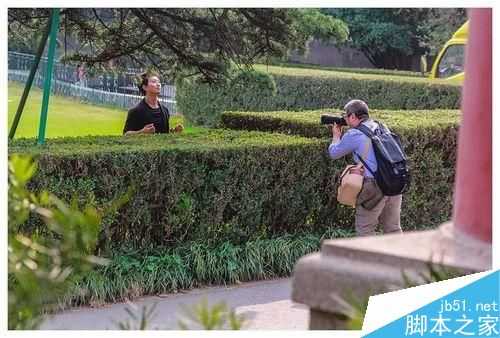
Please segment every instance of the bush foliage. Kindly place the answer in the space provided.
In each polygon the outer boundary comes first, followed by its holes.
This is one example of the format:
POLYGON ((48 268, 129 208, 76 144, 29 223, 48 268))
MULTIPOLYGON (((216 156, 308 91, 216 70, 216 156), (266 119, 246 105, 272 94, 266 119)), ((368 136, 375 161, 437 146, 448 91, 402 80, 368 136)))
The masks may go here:
MULTIPOLYGON (((407 111, 371 110, 371 117, 384 123, 392 130, 400 134, 406 152, 409 157, 412 173, 412 185, 410 191, 403 197, 402 223, 411 229, 435 225, 448 219, 451 215, 452 191, 455 172, 456 150, 456 139, 458 131, 459 110, 407 111)), ((223 126, 227 128, 266 131, 316 138, 330 139, 331 135, 327 128, 319 124, 320 116, 325 110, 299 112, 227 112, 222 115, 223 126)), ((331 161, 332 165, 336 165, 335 161, 331 161)))
POLYGON ((252 71, 250 76, 239 76, 234 80, 210 85, 194 79, 179 81, 177 96, 177 105, 179 110, 195 123, 211 126, 217 125, 223 111, 255 111, 304 110, 334 107, 342 107, 350 100, 355 98, 364 100, 371 108, 386 109, 458 109, 460 104, 461 86, 445 84, 423 78, 388 75, 359 74, 310 69, 277 67, 256 66, 257 71, 252 71), (245 78, 244 82, 237 80, 245 78))
POLYGON ((9 160, 8 197, 8 324, 8 329, 37 329, 43 319, 42 314, 44 309, 52 309, 57 302, 57 298, 69 289, 74 278, 89 271, 97 262, 102 264, 106 261, 92 255, 98 238, 100 215, 91 207, 80 210, 66 203, 55 196, 44 191, 35 194, 26 189, 26 185, 37 169, 37 165, 29 157, 13 155, 9 160), (30 216, 36 215, 42 218, 47 230, 51 231, 56 236, 44 236, 37 234, 28 237, 19 232, 19 226, 30 216))
POLYGON ((177 81, 177 89, 176 93, 177 109, 181 112, 189 122, 199 125, 213 127, 218 125, 221 111, 221 107, 231 107, 231 109, 238 109, 242 107, 253 106, 257 105, 260 98, 256 93, 260 93, 260 95, 272 97, 276 96, 276 86, 273 77, 265 73, 252 70, 243 70, 239 71, 235 71, 230 80, 226 78, 221 80, 215 84, 210 84, 204 83, 198 78, 177 81))
MULTIPOLYGON (((339 67, 318 65, 314 64, 300 63, 287 63, 278 61, 274 62, 271 61, 270 65, 285 68, 290 68, 295 69, 299 68, 308 69, 313 69, 317 70, 339 72, 359 74, 370 74, 398 76, 404 77, 425 78, 422 73, 413 71, 391 69, 371 68, 359 68, 339 67)), ((260 69, 270 66, 265 64, 260 64, 256 66, 260 69)))
MULTIPOLYGON (((66 138, 49 140, 44 148, 34 146, 34 139, 18 140, 10 144, 9 153, 28 153, 38 158, 40 165, 33 184, 34 189, 47 189, 69 197, 75 194, 81 203, 89 202, 105 206, 112 200, 122 196, 131 186, 135 191, 125 205, 103 219, 104 230, 98 247, 119 246, 125 243, 140 247, 160 245, 173 245, 193 240, 202 240, 208 242, 231 241, 235 244, 257 238, 268 238, 274 235, 299 231, 318 231, 330 227, 352 227, 353 215, 352 209, 336 204, 337 175, 350 159, 332 161, 325 151, 330 140, 257 132, 208 130, 195 135, 166 135, 140 136, 131 138, 109 137, 66 138)), ((405 230, 433 226, 448 219, 450 212, 451 192, 454 170, 456 124, 412 129, 402 136, 412 161, 415 176, 412 190, 405 198, 402 220, 405 230)), ((24 226, 25 230, 33 229, 40 222, 32 217, 24 226)))
MULTIPOLYGON (((255 70, 275 75, 281 75, 307 77, 324 78, 342 78, 347 79, 370 80, 395 81, 411 83, 432 84, 444 84, 447 82, 427 78, 401 74, 401 72, 381 69, 369 70, 365 70, 358 68, 354 69, 350 72, 344 71, 337 69, 330 69, 323 67, 304 67, 278 66, 258 64, 254 66, 255 70)), ((455 85, 454 86, 459 87, 459 85, 455 85)))
MULTIPOLYGON (((330 133, 326 127, 320 125, 320 115, 326 113, 340 116, 342 111, 334 109, 324 109, 322 110, 296 111, 252 112, 226 112, 221 115, 221 126, 225 128, 239 130, 248 130, 272 132, 318 138, 327 137, 331 137, 330 133)), ((444 128, 458 124, 460 115, 458 110, 370 110, 370 116, 375 119, 388 125, 403 134, 414 133, 422 128, 427 129, 444 128)))
MULTIPOLYGON (((66 138, 49 140, 44 148, 36 147, 32 139, 17 140, 9 148, 11 153, 29 153, 38 158, 40 170, 34 178, 33 189, 45 188, 70 197, 75 193, 81 203, 88 201, 102 206, 125 193, 132 186, 135 191, 126 205, 103 219, 104 231, 99 245, 131 243, 138 246, 171 245, 197 239, 210 241, 231 240, 236 243, 258 237, 267 237, 276 233, 321 227, 323 223, 348 225, 350 217, 346 211, 335 216, 335 206, 330 198, 333 187, 331 180, 335 172, 327 165, 329 161, 324 152, 324 143, 317 140, 273 134, 214 130, 194 135, 159 135, 129 138, 119 137, 66 138)), ((29 231, 39 222, 31 218, 24 228, 29 231)))

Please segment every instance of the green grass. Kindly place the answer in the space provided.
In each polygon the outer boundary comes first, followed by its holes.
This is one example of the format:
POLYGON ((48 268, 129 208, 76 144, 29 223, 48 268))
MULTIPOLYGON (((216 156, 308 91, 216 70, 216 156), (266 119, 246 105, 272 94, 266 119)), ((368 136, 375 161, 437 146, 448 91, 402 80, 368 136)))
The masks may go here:
POLYGON ((172 293, 180 290, 209 285, 220 285, 290 276, 297 261, 302 256, 318 250, 323 239, 352 237, 354 233, 349 229, 328 228, 324 233, 305 233, 287 234, 269 239, 258 239, 239 244, 235 244, 228 241, 217 244, 209 244, 202 242, 194 242, 171 248, 161 248, 134 250, 130 249, 122 249, 111 254, 109 266, 98 267, 78 281, 72 290, 59 301, 59 307, 64 308, 71 305, 98 304, 121 301, 132 298, 150 294, 172 293))
MULTIPOLYGON (((95 135, 122 135, 123 126, 127 115, 127 111, 123 109, 81 103, 76 99, 55 95, 51 95, 49 103, 46 136, 47 138, 80 136, 95 135)), ((38 133, 42 96, 42 91, 34 86, 31 90, 15 135, 16 138, 25 137, 37 137, 38 133)), ((8 89, 8 128, 10 128, 22 94, 24 86, 18 83, 13 82, 9 82, 8 89)), ((184 122, 182 116, 174 116, 170 121, 171 126, 184 122)), ((184 132, 189 133, 196 132, 199 128, 188 127, 184 132)))
POLYGON ((366 79, 375 80, 394 81, 403 82, 422 83, 435 84, 456 85, 454 84, 447 83, 441 80, 432 80, 424 77, 406 76, 387 74, 373 74, 349 73, 344 71, 320 69, 316 69, 297 67, 287 66, 283 67, 279 66, 255 65, 254 68, 259 71, 268 72, 274 75, 300 76, 313 77, 330 77, 352 79, 359 79, 361 80, 366 79))

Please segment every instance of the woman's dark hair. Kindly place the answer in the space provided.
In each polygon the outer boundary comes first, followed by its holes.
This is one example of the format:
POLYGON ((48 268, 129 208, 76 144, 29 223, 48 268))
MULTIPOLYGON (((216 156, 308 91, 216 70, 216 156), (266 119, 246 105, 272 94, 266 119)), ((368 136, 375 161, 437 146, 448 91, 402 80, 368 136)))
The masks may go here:
POLYGON ((159 75, 156 73, 151 71, 147 71, 139 75, 138 85, 139 93, 140 91, 141 95, 145 95, 146 93, 143 88, 143 86, 147 86, 149 78, 150 78, 154 76, 158 77, 159 75))

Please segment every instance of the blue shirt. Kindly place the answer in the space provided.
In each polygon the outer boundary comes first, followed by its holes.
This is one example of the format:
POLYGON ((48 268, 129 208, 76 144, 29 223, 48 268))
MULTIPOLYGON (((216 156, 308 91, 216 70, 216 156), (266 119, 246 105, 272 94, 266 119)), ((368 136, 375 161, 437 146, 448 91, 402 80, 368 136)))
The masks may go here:
MULTIPOLYGON (((374 173, 377 169, 377 164, 371 141, 367 136, 357 129, 351 128, 346 132, 338 142, 331 143, 328 149, 329 154, 332 159, 338 159, 353 152, 353 158, 355 163, 359 163, 360 161, 356 153, 362 157, 365 162, 374 173), (367 143, 368 145, 368 156, 365 155, 367 143)), ((373 130, 377 126, 373 120, 367 120, 362 123, 373 130)), ((365 168, 364 175, 366 177, 374 177, 369 170, 365 168)))

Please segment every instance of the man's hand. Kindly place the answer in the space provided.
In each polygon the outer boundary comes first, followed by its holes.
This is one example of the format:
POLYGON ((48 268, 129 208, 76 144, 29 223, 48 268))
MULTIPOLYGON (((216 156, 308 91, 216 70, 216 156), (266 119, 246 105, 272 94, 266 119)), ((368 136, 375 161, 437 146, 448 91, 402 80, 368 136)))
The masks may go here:
POLYGON ((125 133, 124 136, 136 135, 143 134, 154 134, 155 132, 155 128, 153 123, 149 124, 148 124, 141 129, 136 131, 130 130, 125 133))
POLYGON ((328 125, 328 127, 332 133, 332 137, 334 141, 339 141, 342 135, 342 128, 341 126, 337 124, 332 124, 334 125, 328 125))
POLYGON ((155 128, 153 123, 149 124, 147 124, 142 130, 141 128, 141 133, 146 134, 154 134, 155 132, 155 128))
POLYGON ((356 166, 352 168, 348 171, 351 173, 357 174, 363 176, 364 174, 364 167, 362 166, 356 166))

